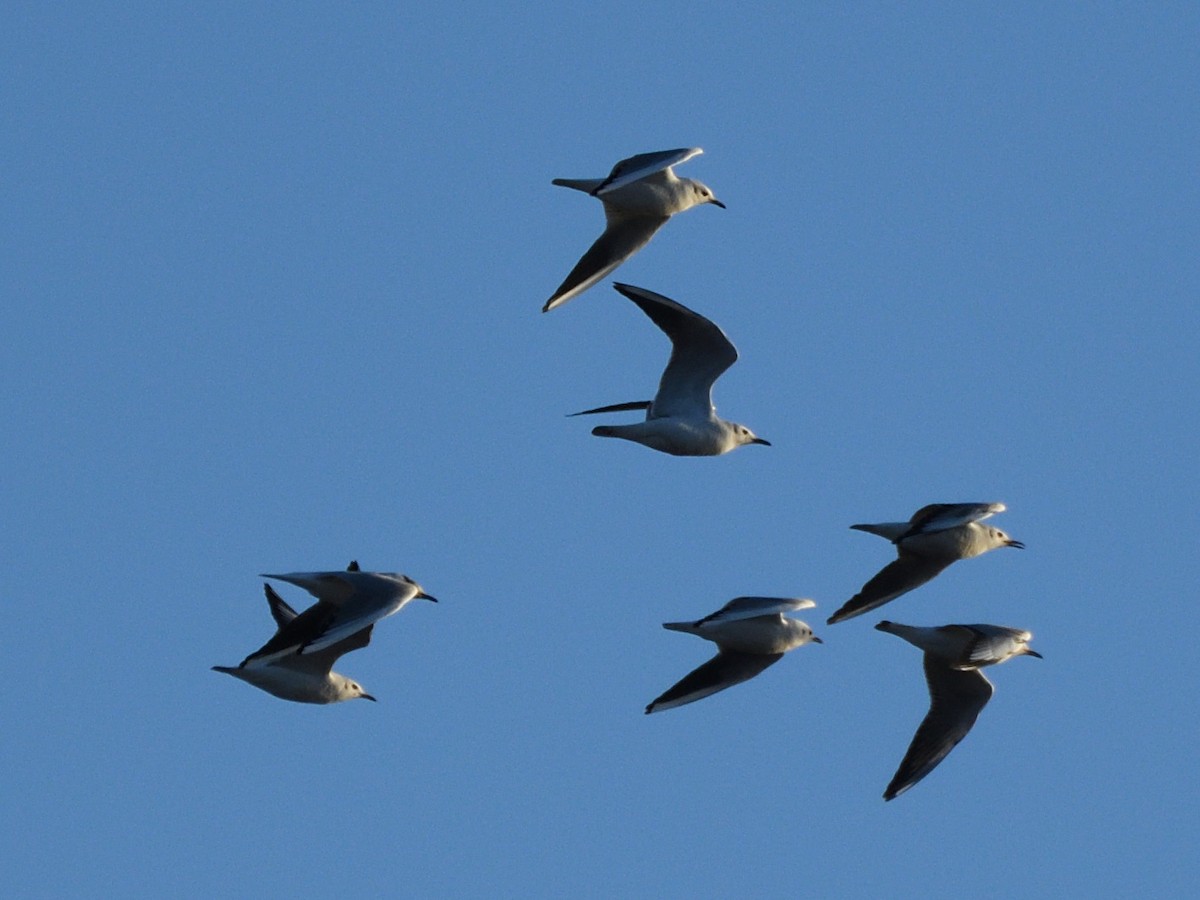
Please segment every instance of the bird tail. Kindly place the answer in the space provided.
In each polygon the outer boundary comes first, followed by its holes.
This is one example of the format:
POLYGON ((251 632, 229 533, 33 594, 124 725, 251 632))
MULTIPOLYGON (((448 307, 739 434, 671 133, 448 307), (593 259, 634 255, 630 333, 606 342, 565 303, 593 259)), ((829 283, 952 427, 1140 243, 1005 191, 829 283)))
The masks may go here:
POLYGON ((692 622, 668 622, 662 624, 664 629, 686 633, 690 633, 694 634, 696 631, 696 623, 692 622))
POLYGON ((905 534, 910 528, 910 522, 897 522, 893 523, 867 523, 850 525, 851 530, 857 530, 873 534, 894 542, 905 534))
POLYGON ((552 180, 552 184, 556 186, 561 186, 585 192, 591 194, 603 184, 604 179, 573 179, 557 178, 552 180))

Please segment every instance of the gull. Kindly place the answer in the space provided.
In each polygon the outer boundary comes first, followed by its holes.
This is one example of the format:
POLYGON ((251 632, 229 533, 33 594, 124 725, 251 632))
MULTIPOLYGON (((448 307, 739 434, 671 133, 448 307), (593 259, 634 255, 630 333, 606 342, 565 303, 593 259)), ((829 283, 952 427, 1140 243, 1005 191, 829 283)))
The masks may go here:
POLYGON ((354 562, 346 572, 317 572, 262 576, 300 585, 318 598, 318 602, 299 615, 268 585, 264 585, 267 600, 279 630, 263 647, 248 656, 236 667, 213 666, 213 670, 231 675, 283 699, 323 705, 358 698, 376 700, 356 682, 330 670, 341 655, 368 646, 375 622, 396 612, 412 599, 437 600, 424 592, 415 581, 401 574, 362 572, 354 562))
POLYGON ((711 398, 713 383, 739 358, 736 349, 719 327, 706 318, 662 295, 631 285, 616 283, 614 288, 635 303, 672 341, 672 352, 653 401, 636 401, 586 410, 572 415, 581 415, 646 409, 646 421, 630 425, 596 426, 591 433, 596 436, 623 438, 672 455, 693 456, 721 455, 745 444, 771 445, 745 426, 719 419, 711 398))
POLYGON ((804 622, 784 616, 785 612, 814 607, 814 600, 797 598, 739 597, 729 602, 719 610, 695 622, 670 622, 662 624, 664 628, 696 635, 719 645, 717 655, 690 673, 647 706, 645 714, 669 709, 693 702, 750 679, 780 659, 788 651, 810 642, 823 643, 804 622))
POLYGON ((542 309, 546 312, 568 301, 596 284, 648 243, 657 230, 673 215, 697 205, 710 204, 725 208, 708 187, 696 180, 676 177, 672 167, 702 153, 702 148, 683 148, 640 154, 618 162, 605 179, 554 179, 552 184, 582 191, 600 199, 604 205, 606 229, 579 261, 542 309))
POLYGON ((893 522, 873 524, 854 524, 850 528, 875 534, 890 540, 897 547, 898 559, 884 568, 863 586, 861 590, 830 617, 828 625, 859 615, 886 603, 929 581, 955 561, 970 558, 1000 547, 1024 548, 1024 544, 1009 537, 1005 532, 978 522, 1007 509, 1003 503, 952 503, 928 505, 917 511, 908 522, 893 522))
POLYGON ((1032 636, 1030 632, 1003 626, 982 624, 929 627, 912 626, 882 621, 875 628, 901 637, 924 651, 924 669, 931 700, 929 711, 920 725, 897 771, 883 794, 884 800, 890 800, 907 790, 931 772, 968 733, 993 693, 993 686, 979 668, 1000 663, 1020 654, 1043 658, 1027 645, 1032 636))

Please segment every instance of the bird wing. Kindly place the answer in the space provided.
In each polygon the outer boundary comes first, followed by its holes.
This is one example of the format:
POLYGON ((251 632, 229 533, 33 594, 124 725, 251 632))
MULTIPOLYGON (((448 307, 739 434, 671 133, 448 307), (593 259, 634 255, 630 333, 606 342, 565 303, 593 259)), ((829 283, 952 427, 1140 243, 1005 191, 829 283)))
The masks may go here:
POLYGON ((926 505, 911 516, 909 529, 896 540, 901 540, 914 534, 941 531, 982 520, 1006 509, 1004 503, 944 503, 926 505))
POLYGON ((317 652, 305 652, 289 657, 287 663, 289 667, 322 675, 328 674, 336 662, 343 654, 369 646, 374 625, 368 625, 345 638, 317 652))
MULTIPOLYGON (((275 574, 263 573, 260 577, 276 579, 302 587, 320 601, 334 605, 344 604, 358 592, 358 587, 351 577, 346 577, 347 573, 333 572, 294 572, 283 574, 275 574)), ((361 578, 364 573, 357 573, 357 577, 361 578)), ((352 573, 357 570, 347 570, 352 573)))
POLYGON ((288 654, 312 654, 329 648, 400 609, 409 598, 391 590, 392 584, 378 585, 379 575, 352 570, 345 572, 319 572, 264 575, 302 587, 318 598, 318 602, 281 627, 265 645, 246 659, 243 664, 267 665, 288 654))
POLYGON ((709 320, 670 298, 645 289, 617 282, 614 287, 638 306, 672 341, 672 351, 649 414, 654 418, 667 416, 706 417, 714 412, 711 395, 713 383, 739 358, 736 349, 721 329, 709 320))
POLYGON ((680 148, 672 150, 650 152, 632 156, 617 163, 607 177, 600 182, 591 192, 596 197, 676 165, 703 153, 702 148, 680 148))
POLYGON ((993 693, 993 686, 978 669, 958 670, 951 667, 944 661, 925 653, 924 668, 931 699, 930 709, 918 728, 900 765, 883 795, 885 800, 892 799, 917 783, 934 769, 968 733, 993 693))
POLYGON ((951 563, 954 559, 924 557, 901 550, 898 559, 886 566, 863 586, 858 594, 852 597, 827 620, 829 625, 859 615, 884 604, 931 580, 951 563))
POLYGON ((1009 627, 985 624, 955 626, 965 629, 972 637, 959 662, 959 667, 975 667, 998 663, 1011 657, 1019 646, 1027 642, 1031 636, 1028 631, 1009 627))
POLYGON ((285 656, 294 654, 309 641, 319 637, 335 620, 339 607, 320 601, 296 616, 285 624, 281 625, 275 634, 260 648, 245 658, 239 666, 243 668, 249 665, 268 665, 285 656))
POLYGON ((718 624, 723 622, 784 613, 797 610, 811 608, 816 605, 813 600, 801 598, 780 598, 745 596, 733 599, 720 609, 696 621, 694 625, 698 627, 705 624, 718 624))
POLYGON ((784 654, 751 654, 723 650, 714 657, 694 670, 649 704, 645 710, 647 714, 672 708, 696 701, 754 677, 781 658, 784 654))
POLYGON ((547 312, 577 296, 597 283, 646 245, 660 227, 667 222, 669 217, 637 216, 621 216, 606 207, 607 219, 606 229, 577 263, 541 310, 547 312))
POLYGON ((265 595, 270 608, 271 614, 277 624, 278 628, 282 629, 298 616, 297 612, 279 596, 269 584, 264 584, 265 595))

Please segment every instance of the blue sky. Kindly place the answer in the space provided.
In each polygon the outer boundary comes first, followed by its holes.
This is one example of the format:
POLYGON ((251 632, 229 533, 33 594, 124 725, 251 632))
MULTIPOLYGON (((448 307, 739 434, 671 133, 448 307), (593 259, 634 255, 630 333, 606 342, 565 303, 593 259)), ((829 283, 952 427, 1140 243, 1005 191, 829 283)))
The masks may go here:
POLYGON ((758 6, 572 4, 512 10, 471 2, 433 13, 380 4, 126 4, 115 10, 71 3, 12 7, 0 32, 3 343, 4 592, 13 624, 2 696, 4 882, 19 894, 581 896, 1166 896, 1196 882, 1195 690, 1197 457, 1200 12, 1191 4, 758 6), (720 323, 742 354, 715 392, 720 411, 773 442, 716 459, 679 459, 588 434, 593 423, 565 413, 650 395, 669 351, 664 336, 605 283, 546 316, 538 310, 603 225, 600 204, 549 180, 601 176, 624 155, 679 146, 704 146, 679 172, 705 181, 728 206, 685 212, 615 276, 677 299, 720 323), (340 568, 349 562, 412 575, 442 602, 409 606, 338 666, 380 699, 325 708, 288 704, 208 670, 254 650, 272 630, 257 572, 340 568), (909 623, 991 622, 1031 629, 1044 660, 1018 659, 990 671, 997 692, 972 733, 929 778, 891 804, 880 798, 928 704, 917 650, 870 627, 881 617, 909 623), (849 524, 903 518, 929 501, 998 501, 1010 506, 995 522, 1029 547, 965 562, 877 613, 827 627, 823 621, 891 557, 891 547, 849 524), (709 612, 740 593, 813 597, 806 619, 826 643, 797 650, 750 684, 649 718, 642 706, 710 654, 710 645, 659 625, 709 612))

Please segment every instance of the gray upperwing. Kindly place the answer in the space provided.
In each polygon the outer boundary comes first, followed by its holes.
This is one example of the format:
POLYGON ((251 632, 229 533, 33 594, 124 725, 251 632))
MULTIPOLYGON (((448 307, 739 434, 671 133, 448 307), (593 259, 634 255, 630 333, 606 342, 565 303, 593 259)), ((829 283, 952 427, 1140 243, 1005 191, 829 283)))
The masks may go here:
POLYGON ((973 503, 946 503, 930 504, 917 511, 910 519, 910 526, 905 533, 895 540, 901 540, 913 534, 945 530, 985 519, 1006 509, 1004 503, 973 503))
POLYGON ((547 312, 584 292, 605 277, 648 243, 659 228, 668 221, 668 217, 619 217, 610 215, 606 229, 582 257, 545 304, 542 311, 547 312))
POLYGON ((828 619, 827 624, 833 624, 864 613, 893 600, 932 579, 951 563, 953 559, 923 557, 901 551, 898 559, 886 566, 863 586, 859 593, 849 600, 828 619))
POLYGON ((683 162, 703 152, 701 148, 680 148, 671 150, 649 152, 635 155, 618 162, 607 177, 600 182, 591 192, 595 196, 611 191, 683 162))
POLYGON ((743 596, 732 599, 720 609, 696 621, 693 625, 698 626, 712 622, 728 621, 774 615, 814 607, 816 602, 806 598, 785 598, 750 596, 743 596))
POLYGON ((672 350, 667 366, 662 374, 654 405, 655 416, 695 411, 706 415, 711 408, 711 391, 713 383, 738 360, 737 350, 721 329, 712 321, 664 295, 628 284, 615 283, 614 288, 637 305, 672 341, 672 350))
POLYGON ((931 699, 930 709, 918 728, 901 763, 883 795, 885 800, 892 799, 917 783, 934 769, 968 733, 993 693, 992 685, 978 669, 958 670, 952 668, 944 661, 925 653, 924 667, 931 699))
POLYGON ((648 714, 680 706, 699 700, 754 677, 781 658, 784 654, 750 654, 722 650, 718 655, 694 670, 649 704, 644 711, 648 714))

